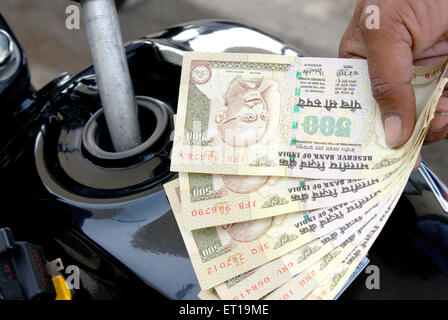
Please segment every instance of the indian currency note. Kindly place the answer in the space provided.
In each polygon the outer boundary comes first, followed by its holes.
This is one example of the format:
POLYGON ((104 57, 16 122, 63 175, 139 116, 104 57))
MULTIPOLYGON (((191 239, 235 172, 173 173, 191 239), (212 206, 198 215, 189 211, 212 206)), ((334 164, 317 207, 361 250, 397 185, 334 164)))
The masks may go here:
POLYGON ((382 177, 358 180, 311 180, 283 177, 251 176, 217 175, 190 173, 179 173, 183 218, 185 225, 188 229, 194 229, 258 219, 280 215, 291 212, 306 211, 328 207, 345 202, 352 201, 366 196, 381 188, 382 177))
POLYGON ((344 284, 344 285, 340 290, 336 296, 335 295, 334 300, 337 300, 351 284, 359 275, 365 268, 370 262, 368 255, 366 255, 361 261, 358 265, 355 270, 349 278, 344 284))
POLYGON ((344 285, 349 279, 351 275, 362 261, 363 257, 367 254, 374 242, 379 235, 386 222, 399 199, 404 186, 400 186, 395 193, 395 196, 392 202, 384 214, 383 213, 374 228, 370 229, 368 233, 360 243, 328 277, 325 281, 320 282, 305 299, 314 300, 333 300, 344 286, 344 285))
POLYGON ((258 268, 237 276, 228 280, 215 288, 220 298, 224 300, 255 300, 263 297, 291 279, 296 275, 302 272, 320 260, 328 262, 331 257, 335 257, 339 252, 334 250, 347 242, 354 242, 357 230, 361 230, 363 225, 372 219, 378 209, 375 207, 366 212, 359 218, 354 219, 353 222, 305 245, 273 261, 258 268))
MULTIPOLYGON (((352 180, 300 180, 295 178, 254 176, 205 175, 195 174, 200 181, 187 179, 188 173, 181 173, 179 178, 183 220, 184 226, 188 229, 198 229, 213 226, 252 220, 279 215, 291 211, 284 208, 293 208, 295 204, 303 210, 310 210, 316 207, 329 206, 363 198, 380 190, 385 190, 387 184, 395 180, 406 167, 403 166, 380 177, 370 179, 352 180), (239 188, 248 190, 249 186, 261 185, 260 180, 267 186, 262 186, 248 194, 238 194, 227 189, 224 185, 223 179, 232 190, 239 188), (306 202, 313 202, 313 199, 319 199, 321 205, 309 204, 306 202), (261 205, 263 197, 270 199, 261 205), (192 203, 200 207, 192 209, 192 203), (196 185, 192 190, 191 184, 196 185), (267 207, 263 213, 259 213, 267 207), (214 189, 220 187, 219 191, 214 189)), ((412 157, 413 153, 410 149, 404 159, 412 157)))
MULTIPOLYGON (((413 162, 411 161, 408 163, 413 164, 413 162)), ((422 142, 420 140, 420 142, 415 145, 417 145, 422 142)), ((415 159, 414 158, 414 160, 415 160, 415 159)))
MULTIPOLYGON (((305 272, 298 275, 293 279, 296 281, 288 283, 288 287, 283 288, 284 290, 281 295, 278 293, 266 296, 263 300, 303 300, 309 297, 312 290, 318 287, 319 283, 313 279, 312 275, 305 272)), ((359 274, 363 269, 369 261, 366 256, 354 270, 349 279, 344 285, 337 295, 334 299, 337 299, 343 292, 359 274)))
POLYGON ((275 300, 302 299, 330 276, 370 233, 380 221, 380 216, 385 216, 385 209, 390 206, 392 197, 385 199, 383 205, 375 211, 373 216, 368 220, 345 241, 320 260, 305 270, 301 270, 300 274, 296 274, 295 277, 265 297, 266 300, 275 300))
MULTIPOLYGON (((347 198, 355 199, 368 193, 379 182, 378 178, 351 181, 345 180, 325 182, 321 180, 308 181, 304 179, 286 178, 259 176, 241 176, 192 174, 180 173, 183 213, 185 217, 185 224, 189 230, 215 225, 256 219, 292 211, 294 207, 298 210, 308 210, 320 207, 324 201, 329 205, 343 201, 347 198)), ((428 116, 420 119, 416 127, 416 131, 421 132, 424 127, 428 125, 434 110, 428 112, 428 116)), ((437 97, 441 94, 445 84, 441 82, 434 92, 434 97, 431 101, 437 101, 437 97)), ((411 146, 415 146, 419 135, 413 140, 411 146)), ((389 161, 382 161, 381 165, 388 166, 389 161)), ((385 175, 390 177, 393 171, 385 175)), ((406 154, 412 153, 408 148, 406 154)), ((433 103, 434 109, 437 103, 433 103)))
POLYGON ((181 206, 178 179, 164 185, 166 192, 180 229, 200 285, 203 290, 209 289, 225 281, 284 255, 338 228, 349 228, 350 224, 365 211, 378 205, 380 191, 362 199, 328 208, 307 213, 292 213, 281 216, 222 226, 189 231, 182 224, 181 206))
MULTIPOLYGON (((257 270, 237 277, 231 280, 231 286, 226 285, 226 283, 216 287, 216 290, 221 298, 226 299, 244 299, 249 297, 256 300, 276 287, 270 283, 271 277, 281 275, 283 280, 295 278, 267 297, 267 299, 300 299, 316 287, 329 272, 340 264, 340 259, 345 257, 366 235, 374 225, 379 214, 391 204, 390 198, 390 193, 388 199, 383 199, 381 205, 374 208, 365 214, 363 221, 364 225, 348 238, 344 238, 340 235, 337 239, 343 239, 346 243, 341 245, 338 249, 328 246, 331 250, 320 250, 325 246, 317 246, 317 239, 306 246, 295 251, 302 250, 318 260, 309 259, 308 261, 313 263, 320 259, 323 260, 307 270, 304 270, 312 264, 301 263, 300 258, 298 263, 294 263, 293 251, 292 252, 274 261, 282 267, 276 265, 277 269, 271 268, 265 268, 264 272, 257 270), (339 256, 339 260, 334 258, 339 256), (267 282, 262 280, 267 278, 267 282), (325 253, 320 256, 319 253, 325 253)), ((402 176, 398 186, 403 185, 409 171, 405 171, 402 176)), ((412 163, 413 159, 408 162, 412 163)))
MULTIPOLYGON (((408 144, 399 149, 387 148, 379 107, 371 95, 370 81, 366 61, 358 59, 337 59, 303 58, 254 54, 216 54, 192 53, 185 55, 182 71, 179 102, 171 167, 173 171, 238 175, 284 176, 320 179, 350 179, 375 178, 399 167, 408 144)), ((433 68, 423 78, 418 71, 414 80, 419 115, 437 102, 439 97, 432 95, 440 81, 441 69, 433 68)))
MULTIPOLYGON (((281 235, 277 242, 289 242, 283 249, 289 252, 301 246, 301 242, 289 241, 293 238, 300 239, 307 235, 313 234, 309 239, 314 239, 339 227, 346 225, 350 220, 350 214, 354 217, 366 210, 376 206, 379 201, 378 193, 362 199, 323 210, 317 210, 308 214, 289 214, 282 218, 288 217, 288 223, 273 224, 278 228, 268 227, 266 232, 254 242, 245 243, 236 237, 242 234, 245 236, 260 228, 264 232, 266 227, 258 228, 263 225, 258 222, 254 225, 248 224, 235 224, 219 228, 206 228, 206 235, 211 231, 217 243, 211 242, 201 232, 197 233, 189 232, 182 227, 182 216, 180 215, 179 190, 178 182, 174 181, 171 186, 165 186, 174 212, 177 212, 178 221, 197 274, 202 273, 203 282, 218 285, 219 281, 212 278, 222 279, 221 283, 233 277, 256 267, 283 255, 272 246, 273 241, 271 232, 281 235), (260 239, 271 239, 262 255, 262 262, 250 256, 248 248, 256 246, 263 248, 260 244, 260 239), (243 266, 234 255, 239 250, 246 251, 243 256, 239 251, 240 257, 251 257, 250 261, 243 266), (228 248, 229 241, 235 246, 226 252, 222 252, 222 248, 228 248), (286 238, 283 232, 291 230, 290 234, 286 233, 286 238), (172 196, 176 187, 176 195, 172 196), (233 236, 229 235, 229 229, 233 236)), ((388 187, 384 187, 384 194, 388 195, 388 187)), ((263 253, 251 249, 251 253, 263 253)), ((412 163, 416 159, 411 159, 408 164, 412 163)), ((397 176, 393 181, 399 181, 397 176)), ((198 275, 199 280, 202 275, 198 275)))
MULTIPOLYGON (((365 256, 379 234, 393 210, 404 188, 410 173, 418 155, 424 136, 416 146, 417 148, 408 159, 405 165, 406 169, 403 173, 399 180, 393 187, 394 191, 388 193, 387 201, 383 207, 386 210, 380 209, 376 210, 376 216, 380 216, 373 227, 364 227, 357 245, 344 259, 342 263, 334 267, 335 263, 333 261, 332 271, 331 275, 326 274, 316 277, 319 273, 314 270, 308 270, 302 273, 295 279, 290 280, 266 298, 285 299, 318 299, 335 299, 349 280, 350 277, 362 263, 361 257, 365 256), (321 280, 326 276, 326 280, 321 280)), ((373 220, 369 222, 371 224, 373 220)))

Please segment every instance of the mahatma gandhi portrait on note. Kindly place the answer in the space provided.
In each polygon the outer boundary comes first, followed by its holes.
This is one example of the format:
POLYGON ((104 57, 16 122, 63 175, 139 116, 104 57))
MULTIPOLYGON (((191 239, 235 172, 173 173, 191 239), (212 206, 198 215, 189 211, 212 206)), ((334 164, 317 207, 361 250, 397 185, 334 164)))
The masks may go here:
POLYGON ((268 127, 272 110, 275 104, 280 102, 274 100, 273 90, 277 90, 277 86, 273 81, 265 80, 261 77, 257 78, 250 78, 237 75, 230 82, 223 96, 223 105, 216 114, 214 119, 218 130, 219 136, 224 143, 233 147, 247 147, 259 142, 266 134, 268 127))
POLYGON ((272 224, 274 218, 265 218, 267 219, 262 219, 231 224, 230 225, 222 226, 221 228, 226 231, 231 238, 232 239, 239 242, 249 242, 254 241, 258 239, 268 231, 272 224))
MULTIPOLYGON (((271 237, 274 236, 279 236, 276 234, 271 234, 279 231, 277 230, 270 230, 278 228, 284 223, 285 219, 287 219, 285 215, 282 216, 278 216, 260 219, 236 223, 225 225, 218 227, 222 232, 224 231, 227 235, 222 237, 222 239, 226 239, 228 244, 232 241, 241 242, 250 242, 255 241, 261 238, 262 236, 267 235, 271 237)), ((226 243, 226 240, 222 241, 226 243)))

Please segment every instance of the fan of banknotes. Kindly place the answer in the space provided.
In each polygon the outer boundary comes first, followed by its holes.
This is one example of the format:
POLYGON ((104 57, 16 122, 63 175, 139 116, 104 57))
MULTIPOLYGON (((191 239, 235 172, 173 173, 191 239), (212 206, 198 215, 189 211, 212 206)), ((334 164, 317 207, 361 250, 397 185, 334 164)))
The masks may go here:
POLYGON ((234 54, 186 53, 184 56, 170 170, 179 172, 179 177, 164 186, 202 290, 199 294, 200 299, 267 299, 334 299, 365 262, 364 258, 385 224, 399 198, 412 171, 437 104, 447 81, 444 77, 446 66, 429 67, 414 67, 413 80, 417 104, 417 122, 412 137, 399 149, 388 148, 378 105, 372 96, 367 62, 359 59, 330 59, 257 54, 234 54))

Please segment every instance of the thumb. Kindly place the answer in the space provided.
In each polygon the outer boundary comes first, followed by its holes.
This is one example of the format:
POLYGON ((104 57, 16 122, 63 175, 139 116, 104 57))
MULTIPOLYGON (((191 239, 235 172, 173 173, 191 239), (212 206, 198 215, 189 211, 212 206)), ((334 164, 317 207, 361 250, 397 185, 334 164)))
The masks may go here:
POLYGON ((398 23, 383 23, 380 29, 374 29, 370 30, 366 28, 362 31, 366 47, 366 53, 371 81, 373 96, 379 105, 381 111, 386 137, 386 141, 389 147, 398 147, 405 143, 411 136, 415 126, 416 110, 415 93, 411 84, 412 78, 412 65, 413 59, 412 48, 412 39, 405 26, 398 23))

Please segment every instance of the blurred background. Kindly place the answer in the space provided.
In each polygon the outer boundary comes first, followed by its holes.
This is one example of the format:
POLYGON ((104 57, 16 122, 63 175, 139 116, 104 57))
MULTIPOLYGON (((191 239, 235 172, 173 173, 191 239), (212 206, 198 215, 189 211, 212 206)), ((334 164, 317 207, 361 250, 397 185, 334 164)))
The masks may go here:
MULTIPOLYGON (((120 10, 119 15, 124 41, 137 39, 144 35, 156 32, 173 25, 200 19, 222 19, 231 20, 251 25, 280 38, 311 56, 328 57, 337 57, 339 42, 351 17, 356 0, 228 0, 224 1, 212 0, 127 0, 120 10)), ((65 12, 68 5, 76 3, 67 0, 0 0, 0 10, 16 34, 27 54, 31 71, 33 85, 38 89, 63 71, 67 71, 74 74, 82 70, 91 64, 90 52, 82 22, 80 30, 68 30, 65 23, 68 16, 65 12)), ((448 184, 448 141, 443 141, 423 148, 423 157, 443 180, 448 184)))

